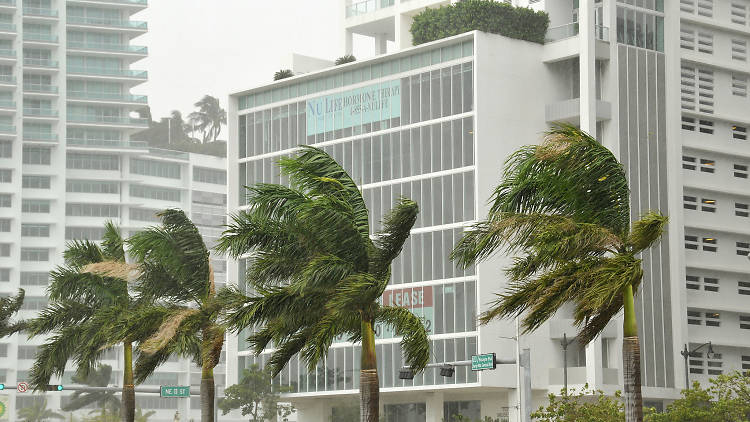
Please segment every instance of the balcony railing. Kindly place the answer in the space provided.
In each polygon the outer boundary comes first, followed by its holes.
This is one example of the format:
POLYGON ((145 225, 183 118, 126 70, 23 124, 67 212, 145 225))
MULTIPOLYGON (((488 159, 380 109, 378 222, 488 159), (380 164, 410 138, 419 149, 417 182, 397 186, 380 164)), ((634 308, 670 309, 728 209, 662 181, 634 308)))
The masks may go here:
POLYGON ((69 91, 67 94, 68 98, 86 100, 106 100, 147 104, 148 96, 113 93, 100 93, 69 91))
POLYGON ((348 17, 362 15, 370 13, 376 10, 392 6, 394 5, 394 0, 365 0, 354 2, 346 7, 346 16, 348 17))
POLYGON ((149 153, 153 155, 169 158, 173 158, 183 160, 189 160, 189 153, 187 152, 171 150, 155 148, 149 148, 149 153))
POLYGON ((17 32, 17 30, 16 25, 9 23, 8 23, 2 22, 4 23, 0 23, 0 32, 17 32))
POLYGON ((16 51, 11 49, 0 49, 0 57, 11 58, 15 58, 16 56, 16 51))
POLYGON ((115 27, 120 28, 148 30, 147 22, 143 21, 136 21, 112 19, 92 17, 67 16, 67 24, 115 27))
POLYGON ((147 0, 87 0, 90 1, 95 1, 107 3, 129 4, 136 5, 140 5, 147 6, 148 2, 147 0))
POLYGON ((0 108, 5 109, 15 109, 16 105, 15 101, 11 100, 7 100, 3 99, 4 100, 0 100, 0 108))
POLYGON ((600 25, 595 25, 595 37, 600 40, 605 41, 609 41, 609 31, 608 27, 600 25))
POLYGON ((43 132, 30 132, 24 131, 23 136, 24 140, 34 141, 51 142, 57 142, 58 138, 56 134, 49 133, 43 132))
POLYGON ((15 134, 16 130, 15 126, 6 124, 0 124, 0 133, 7 134, 15 134))
MULTIPOLYGON (((549 28, 545 37, 545 42, 552 42, 576 36, 579 34, 579 22, 573 22, 567 24, 555 27, 549 28)), ((609 31, 607 26, 595 25, 594 30, 596 39, 604 41, 609 41, 609 31)))
POLYGON ((14 76, 10 75, 0 75, 0 84, 15 84, 16 82, 16 80, 14 76))
POLYGON ((58 113, 56 110, 41 108, 23 108, 23 116, 38 117, 51 117, 55 118, 58 117, 58 113))
POLYGON ((57 43, 59 39, 58 36, 50 34, 33 33, 29 32, 24 32, 23 37, 24 41, 36 41, 52 43, 57 43))
POLYGON ((24 84, 23 88, 24 92, 45 93, 49 93, 54 94, 58 93, 58 87, 53 85, 41 84, 24 84))
POLYGON ((120 52, 146 55, 148 52, 148 48, 144 46, 135 46, 120 44, 96 43, 92 43, 68 41, 68 49, 77 49, 86 50, 103 51, 120 52))
POLYGON ((133 118, 126 116, 109 116, 91 115, 69 114, 66 119, 71 122, 84 123, 107 124, 127 125, 138 126, 147 126, 148 122, 148 119, 138 118, 133 118))
POLYGON ((27 16, 31 16, 50 17, 57 18, 58 14, 57 10, 46 8, 24 7, 23 10, 23 15, 27 16))
POLYGON ((16 5, 16 0, 0 0, 0 6, 10 6, 15 7, 16 5))
POLYGON ((85 139, 67 138, 67 144, 73 146, 97 147, 112 148, 124 148, 143 149, 147 149, 149 143, 142 141, 131 141, 109 140, 85 139))
POLYGON ((25 66, 38 67, 53 68, 57 68, 60 64, 56 61, 48 59, 30 58, 23 58, 23 62, 25 66))
POLYGON ((86 67, 68 66, 66 71, 70 74, 77 74, 99 76, 107 76, 126 77, 142 79, 147 79, 148 75, 147 71, 123 69, 113 69, 90 67, 86 67))

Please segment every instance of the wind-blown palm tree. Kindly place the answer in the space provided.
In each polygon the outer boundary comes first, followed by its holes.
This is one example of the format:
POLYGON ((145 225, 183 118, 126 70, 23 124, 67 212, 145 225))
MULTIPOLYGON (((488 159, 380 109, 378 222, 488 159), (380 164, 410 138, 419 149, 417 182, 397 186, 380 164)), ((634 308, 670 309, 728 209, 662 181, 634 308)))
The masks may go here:
POLYGON ((624 338, 623 349, 626 415, 629 422, 643 420, 640 375, 640 355, 634 299, 643 277, 640 255, 660 239, 667 223, 666 217, 652 210, 631 225, 628 185, 624 169, 613 154, 589 135, 571 125, 553 126, 542 145, 524 147, 508 158, 503 180, 494 192, 488 219, 473 226, 452 252, 452 258, 464 267, 482 260, 500 249, 517 256, 507 272, 510 281, 507 288, 481 317, 483 324, 497 318, 522 316, 524 332, 536 330, 568 302, 574 306, 574 322, 579 328, 578 341, 585 345, 599 335, 609 321, 624 309, 624 338))
POLYGON ((196 128, 203 133, 203 143, 217 140, 222 128, 227 122, 227 116, 226 112, 220 105, 219 99, 210 95, 206 95, 193 105, 198 108, 198 111, 192 112, 188 117, 191 124, 196 128))
MULTIPOLYGON (((75 391, 71 397, 71 401, 61 410, 68 411, 74 411, 95 403, 100 406, 102 420, 106 419, 108 410, 115 411, 120 411, 122 403, 114 392, 102 391, 89 392, 75 391)), ((72 382, 76 384, 81 384, 93 387, 106 387, 110 384, 112 376, 112 368, 108 365, 100 365, 97 369, 90 371, 86 377, 77 374, 72 377, 72 382)), ((92 414, 98 410, 92 410, 92 414)))
POLYGON ((133 343, 140 340, 122 328, 139 305, 129 292, 126 273, 103 276, 89 272, 89 268, 104 265, 109 262, 125 263, 124 241, 118 227, 107 221, 101 246, 87 240, 69 242, 64 253, 65 265, 50 272, 51 282, 48 288, 49 304, 38 316, 28 322, 27 333, 30 337, 46 334, 52 334, 40 348, 30 374, 34 390, 42 390, 52 376, 62 376, 68 361, 74 360, 78 368, 77 372, 79 379, 86 379, 96 367, 106 349, 119 344, 123 345, 123 380, 122 401, 123 417, 126 422, 133 422, 135 407, 135 398, 133 376, 133 343))
POLYGON ((393 326, 402 340, 406 363, 415 371, 423 370, 429 359, 429 344, 427 334, 420 319, 406 309, 379 305, 379 300, 389 282, 391 262, 399 255, 417 217, 418 207, 415 202, 402 198, 383 221, 383 230, 371 237, 369 231, 368 211, 360 191, 346 171, 321 149, 304 146, 295 157, 280 160, 281 171, 290 177, 292 187, 270 184, 259 184, 249 188, 250 210, 234 215, 217 248, 237 258, 250 253, 252 258, 247 280, 257 293, 249 297, 235 289, 222 290, 220 298, 228 310, 226 322, 235 332, 251 326, 260 328, 247 339, 258 354, 273 341, 275 349, 269 361, 273 374, 278 374, 295 354, 300 353, 311 371, 326 354, 333 340, 339 335, 362 344, 360 380, 361 420, 367 422, 378 421, 379 392, 375 348, 374 324, 380 322, 393 326))
POLYGON ((14 297, 0 297, 0 338, 9 336, 22 330, 25 326, 25 321, 13 321, 13 319, 16 314, 22 307, 25 294, 24 289, 19 289, 18 295, 14 297))
POLYGON ((46 422, 52 419, 56 419, 65 420, 64 416, 47 408, 47 398, 39 398, 33 401, 32 405, 17 410, 18 419, 23 422, 46 422))

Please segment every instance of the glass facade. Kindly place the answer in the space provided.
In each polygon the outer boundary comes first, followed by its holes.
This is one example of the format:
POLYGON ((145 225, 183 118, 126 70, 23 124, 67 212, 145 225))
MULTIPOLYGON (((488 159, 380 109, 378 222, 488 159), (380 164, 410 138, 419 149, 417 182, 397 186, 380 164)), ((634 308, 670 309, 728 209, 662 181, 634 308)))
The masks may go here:
MULTIPOLYGON (((260 182, 285 184, 289 182, 280 173, 277 162, 300 144, 319 146, 338 161, 360 186, 370 214, 370 229, 373 234, 381 229, 381 221, 399 197, 404 196, 419 202, 420 212, 412 234, 392 266, 392 279, 381 300, 388 305, 405 307, 422 319, 431 337, 431 364, 465 360, 477 352, 477 315, 478 301, 475 268, 459 269, 447 258, 466 226, 476 218, 476 196, 474 117, 474 68, 471 56, 473 43, 460 43, 452 47, 438 49, 385 63, 425 63, 421 66, 400 68, 386 73, 370 64, 365 78, 363 69, 344 72, 321 79, 307 79, 296 84, 298 91, 290 91, 288 99, 271 91, 266 94, 240 98, 242 112, 237 123, 239 170, 239 186, 249 186, 260 182), (361 72, 356 79, 351 72, 361 72)), ((309 373, 303 361, 295 356, 274 382, 289 387, 296 393, 358 389, 360 347, 341 338, 332 345, 326 359, 309 373)), ((439 369, 431 368, 409 380, 398 379, 398 372, 403 364, 401 347, 390 326, 376 326, 377 350, 380 386, 386 388, 432 385, 476 383, 478 375, 464 366, 457 367, 453 378, 439 376, 439 369)), ((239 334, 239 369, 267 363, 270 354, 253 355, 246 342, 247 331, 239 334)), ((385 412, 394 422, 420 409, 392 409, 385 412)), ((246 262, 239 261, 239 280, 244 277, 246 262)), ((245 205, 245 191, 239 190, 239 204, 245 205)))

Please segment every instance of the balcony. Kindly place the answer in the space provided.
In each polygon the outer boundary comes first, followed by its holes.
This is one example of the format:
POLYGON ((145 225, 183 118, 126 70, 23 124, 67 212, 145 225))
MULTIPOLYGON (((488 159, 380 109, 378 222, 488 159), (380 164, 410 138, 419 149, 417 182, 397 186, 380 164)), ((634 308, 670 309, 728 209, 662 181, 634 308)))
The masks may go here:
POLYGON ((131 103, 146 104, 148 100, 148 96, 113 93, 78 92, 71 91, 67 93, 68 100, 69 99, 99 101, 124 102, 131 103))
POLYGON ((56 134, 43 132, 28 132, 24 131, 23 136, 23 140, 27 141, 50 142, 58 142, 58 138, 56 134))
POLYGON ((30 58, 24 58, 22 63, 26 66, 31 67, 35 67, 48 68, 55 69, 59 67, 59 63, 56 61, 48 59, 30 58))
POLYGON ((149 154, 166 158, 170 158, 182 160, 189 160, 189 153, 187 152, 171 150, 162 149, 154 148, 149 148, 149 154))
POLYGON ((9 33, 16 33, 17 31, 16 25, 9 23, 4 22, 0 23, 0 32, 9 33))
POLYGON ((0 134, 16 134, 16 130, 15 126, 7 124, 0 124, 0 134))
POLYGON ((58 43, 59 39, 58 36, 50 34, 34 33, 28 32, 24 32, 23 37, 23 41, 41 42, 46 43, 58 43))
POLYGON ((16 0, 0 0, 0 8, 11 7, 15 8, 16 6, 16 0))
POLYGON ((379 9, 390 7, 394 5, 395 0, 364 0, 362 1, 357 1, 351 4, 346 6, 346 17, 348 18, 354 16, 364 15, 375 11, 379 9))
POLYGON ((84 67, 68 66, 66 71, 70 74, 98 76, 103 76, 122 77, 146 80, 148 77, 148 71, 121 69, 112 69, 89 67, 84 67))
POLYGON ((23 84, 23 92, 33 93, 52 94, 58 94, 58 87, 53 85, 41 84, 23 84))
POLYGON ((68 122, 77 123, 106 124, 142 127, 146 127, 148 124, 148 119, 138 118, 132 118, 128 116, 113 116, 91 115, 79 115, 69 114, 67 117, 68 122))
POLYGON ((78 25, 104 27, 111 27, 121 29, 130 29, 142 31, 147 31, 148 27, 146 21, 138 21, 122 20, 102 18, 93 17, 67 16, 67 25, 78 25))
POLYGON ((43 108, 24 108, 23 113, 24 117, 30 117, 53 118, 57 118, 59 113, 55 110, 43 108))
POLYGON ((0 99, 0 109, 10 109, 15 110, 16 106, 16 105, 15 101, 11 100, 2 99, 1 101, 0 99))
POLYGON ((110 140, 82 139, 68 138, 67 141, 68 146, 95 148, 131 149, 148 149, 148 143, 141 141, 132 141, 110 140))
POLYGON ((134 6, 147 7, 149 1, 145 0, 68 0, 68 3, 81 3, 88 4, 95 3, 93 4, 100 3, 104 3, 126 5, 126 6, 130 5, 134 6))
POLYGON ((10 75, 0 75, 0 85, 14 85, 16 84, 16 80, 14 76, 10 75))
POLYGON ((24 7, 23 10, 23 15, 26 16, 38 17, 49 18, 58 18, 58 14, 57 10, 46 8, 24 7))
POLYGON ((7 58, 14 59, 15 61, 16 55, 16 51, 11 49, 0 49, 0 58, 7 58))
POLYGON ((134 46, 122 44, 92 43, 68 41, 68 50, 83 50, 131 54, 144 55, 144 56, 148 54, 148 48, 144 46, 134 46))

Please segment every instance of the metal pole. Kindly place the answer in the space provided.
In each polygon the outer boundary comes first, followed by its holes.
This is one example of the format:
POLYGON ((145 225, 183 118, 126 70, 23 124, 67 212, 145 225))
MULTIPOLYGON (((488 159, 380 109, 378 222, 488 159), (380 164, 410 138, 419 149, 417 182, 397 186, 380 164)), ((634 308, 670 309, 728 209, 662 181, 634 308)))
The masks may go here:
POLYGON ((568 394, 568 372, 567 351, 568 343, 566 333, 564 333, 563 342, 562 344, 564 353, 564 393, 566 397, 568 394))
POLYGON ((689 382, 688 360, 689 352, 687 346, 687 344, 684 345, 684 351, 683 349, 682 354, 684 358, 684 362, 685 382, 685 389, 690 389, 689 382))
POLYGON ((520 337, 520 320, 518 316, 516 319, 516 335, 517 355, 516 359, 517 373, 517 418, 518 422, 522 422, 522 408, 521 403, 522 399, 521 382, 521 360, 520 337))

